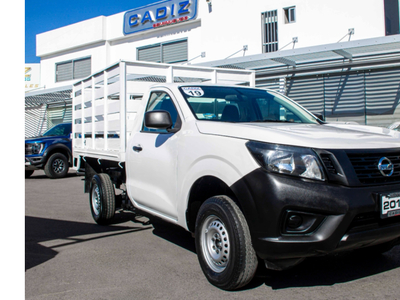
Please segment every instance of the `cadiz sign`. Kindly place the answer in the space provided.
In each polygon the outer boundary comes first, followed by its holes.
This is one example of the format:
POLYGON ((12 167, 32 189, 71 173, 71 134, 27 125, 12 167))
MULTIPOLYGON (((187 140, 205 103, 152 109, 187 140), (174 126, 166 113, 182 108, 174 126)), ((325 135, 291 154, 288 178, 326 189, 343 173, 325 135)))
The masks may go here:
POLYGON ((158 28, 183 22, 196 18, 197 10, 197 0, 188 0, 184 1, 180 0, 167 0, 146 6, 126 12, 124 16, 124 23, 123 30, 125 35, 158 28))

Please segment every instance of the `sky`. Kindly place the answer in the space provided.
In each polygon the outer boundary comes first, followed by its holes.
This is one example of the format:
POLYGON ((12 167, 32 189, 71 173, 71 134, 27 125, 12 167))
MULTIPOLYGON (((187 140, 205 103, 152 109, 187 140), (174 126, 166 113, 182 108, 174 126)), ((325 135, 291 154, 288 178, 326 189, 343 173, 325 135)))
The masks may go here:
POLYGON ((153 3, 160 2, 160 0, 118 0, 114 1, 106 0, 70 0, 66 1, 56 0, 25 0, 25 63, 40 63, 40 58, 36 57, 36 35, 48 31, 72 24, 99 16, 107 16, 130 10, 153 3))

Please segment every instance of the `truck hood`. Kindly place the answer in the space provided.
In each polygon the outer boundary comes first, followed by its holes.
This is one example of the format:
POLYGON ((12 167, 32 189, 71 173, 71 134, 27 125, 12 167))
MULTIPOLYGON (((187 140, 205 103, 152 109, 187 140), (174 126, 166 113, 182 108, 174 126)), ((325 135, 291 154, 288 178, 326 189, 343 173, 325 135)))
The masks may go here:
POLYGON ((44 143, 47 141, 59 140, 61 139, 65 140, 69 140, 69 137, 67 136, 38 136, 40 137, 35 137, 27 138, 25 139, 25 143, 44 143))
POLYGON ((326 124, 308 124, 286 123, 232 123, 205 121, 197 121, 196 125, 200 133, 230 137, 279 144, 322 149, 361 149, 394 148, 400 148, 400 132, 395 131, 384 128, 368 126, 330 123, 326 124))

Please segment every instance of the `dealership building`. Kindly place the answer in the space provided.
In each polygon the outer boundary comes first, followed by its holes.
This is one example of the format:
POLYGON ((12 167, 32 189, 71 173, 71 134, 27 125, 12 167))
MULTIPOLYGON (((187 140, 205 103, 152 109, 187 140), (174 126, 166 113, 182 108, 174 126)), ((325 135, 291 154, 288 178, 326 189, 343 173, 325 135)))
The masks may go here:
POLYGON ((166 63, 255 70, 257 87, 279 90, 315 113, 323 114, 327 121, 354 121, 362 124, 386 126, 400 119, 400 61, 399 0, 328 0, 285 0, 275 1, 255 0, 246 2, 235 0, 166 0, 109 16, 101 16, 37 35, 37 54, 40 58, 40 81, 35 89, 25 92, 26 137, 36 135, 58 123, 71 121, 72 84, 119 61, 145 61, 166 63))

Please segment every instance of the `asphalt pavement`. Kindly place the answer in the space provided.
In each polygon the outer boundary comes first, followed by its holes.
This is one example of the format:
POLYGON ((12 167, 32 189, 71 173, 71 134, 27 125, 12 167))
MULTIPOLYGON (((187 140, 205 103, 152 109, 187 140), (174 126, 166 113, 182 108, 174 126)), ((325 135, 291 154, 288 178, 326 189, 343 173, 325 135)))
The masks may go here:
POLYGON ((114 224, 107 226, 96 225, 91 216, 88 195, 83 192, 83 177, 70 172, 66 178, 53 180, 47 178, 42 171, 36 171, 31 178, 25 179, 25 299, 38 299, 42 300, 57 299, 125 299, 307 299, 400 299, 400 245, 382 255, 367 257, 354 253, 308 259, 291 270, 280 272, 267 271, 261 266, 252 282, 243 289, 233 292, 223 291, 209 284, 201 271, 195 251, 194 240, 191 235, 182 229, 160 221, 147 225, 148 218, 138 217, 129 212, 117 213, 114 224))

